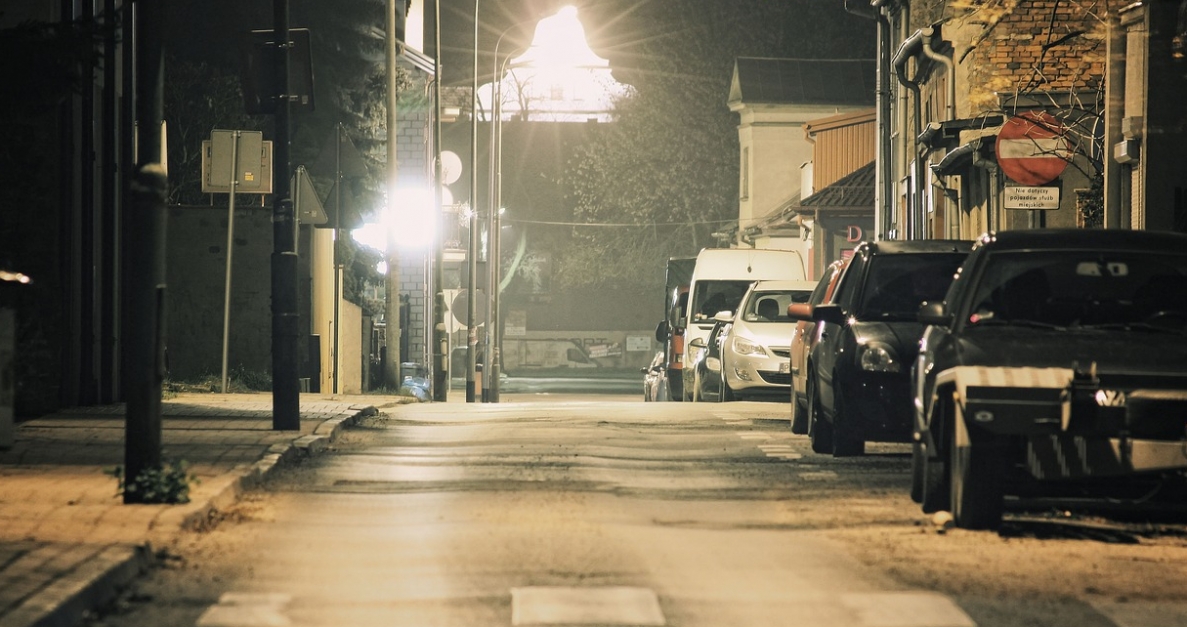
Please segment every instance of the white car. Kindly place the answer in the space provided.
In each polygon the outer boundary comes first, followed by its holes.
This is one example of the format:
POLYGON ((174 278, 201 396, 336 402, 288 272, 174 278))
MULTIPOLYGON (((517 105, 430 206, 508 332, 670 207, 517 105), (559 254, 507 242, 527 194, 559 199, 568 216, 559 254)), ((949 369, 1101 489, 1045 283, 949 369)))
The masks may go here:
POLYGON ((791 381, 790 364, 790 344, 797 322, 788 317, 787 308, 790 303, 806 303, 816 285, 814 281, 761 280, 755 282, 745 294, 734 317, 732 327, 722 346, 723 400, 764 397, 784 401, 788 400, 791 381))

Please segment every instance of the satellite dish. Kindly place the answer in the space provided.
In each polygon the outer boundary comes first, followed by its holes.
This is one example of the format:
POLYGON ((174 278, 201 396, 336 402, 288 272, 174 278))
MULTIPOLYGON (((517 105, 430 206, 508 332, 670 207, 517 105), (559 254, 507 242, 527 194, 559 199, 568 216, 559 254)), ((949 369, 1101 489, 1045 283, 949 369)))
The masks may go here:
POLYGON ((451 151, 443 151, 441 154, 441 168, 443 183, 448 185, 457 181, 460 177, 462 173, 462 162, 459 156, 455 153, 451 151))

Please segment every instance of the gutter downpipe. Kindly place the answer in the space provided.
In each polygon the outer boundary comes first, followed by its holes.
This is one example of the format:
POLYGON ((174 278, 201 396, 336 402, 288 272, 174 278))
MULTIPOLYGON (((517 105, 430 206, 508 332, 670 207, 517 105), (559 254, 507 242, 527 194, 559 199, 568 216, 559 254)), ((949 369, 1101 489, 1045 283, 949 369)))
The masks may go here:
MULTIPOLYGON (((935 51, 932 45, 935 32, 935 27, 928 27, 921 30, 922 36, 923 52, 929 58, 944 65, 947 71, 947 88, 948 96, 945 111, 945 121, 951 121, 956 119, 955 65, 951 58, 935 51)), ((960 231, 958 222, 959 218, 959 210, 954 211, 950 200, 945 200, 945 228, 950 238, 957 239, 960 231), (957 227, 954 234, 953 226, 957 227)))
POLYGON ((1123 140, 1121 129, 1125 111, 1126 91, 1127 36, 1118 16, 1112 14, 1107 21, 1107 64, 1106 73, 1104 151, 1102 157, 1104 184, 1104 229, 1130 228, 1129 224, 1123 224, 1123 199, 1122 190, 1124 170, 1112 157, 1113 146, 1123 140))
POLYGON ((873 0, 872 4, 877 12, 875 18, 877 22, 878 52, 876 107, 876 123, 879 143, 875 168, 875 206, 874 217, 876 241, 881 240, 889 230, 888 210, 893 196, 893 182, 890 174, 893 157, 891 129, 890 125, 892 96, 890 79, 891 37, 891 24, 883 7, 889 0, 873 0))
MULTIPOLYGON (((892 61, 898 81, 913 93, 913 104, 914 128, 918 133, 921 123, 921 93, 918 82, 906 76, 906 64, 922 51, 922 38, 921 31, 917 31, 902 42, 892 61)), ((920 234, 920 224, 922 217, 922 189, 924 174, 917 144, 912 152, 914 159, 913 186, 907 218, 906 239, 918 239, 920 234)), ((905 144, 906 129, 902 129, 905 144)))
POLYGON ((845 0, 844 7, 848 13, 875 20, 877 24, 876 112, 877 144, 877 155, 875 163, 875 192, 873 221, 875 241, 883 239, 887 230, 886 211, 891 195, 888 188, 889 177, 887 173, 891 158, 889 121, 890 111, 889 75, 890 41, 890 24, 884 13, 883 7, 891 0, 869 0, 868 5, 857 4, 863 0, 845 0))

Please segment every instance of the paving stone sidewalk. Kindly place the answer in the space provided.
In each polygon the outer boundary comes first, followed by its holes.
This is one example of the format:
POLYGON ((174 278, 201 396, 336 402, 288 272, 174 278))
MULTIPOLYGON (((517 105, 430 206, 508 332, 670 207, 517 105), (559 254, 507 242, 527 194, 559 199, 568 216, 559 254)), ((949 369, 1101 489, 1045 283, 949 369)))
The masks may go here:
POLYGON ((18 425, 14 447, 0 453, 0 627, 69 627, 77 624, 84 612, 110 600, 118 589, 147 568, 154 547, 166 546, 177 534, 206 520, 213 511, 226 508, 278 464, 295 457, 320 452, 345 428, 360 418, 407 401, 400 397, 302 394, 300 400, 300 430, 273 431, 271 394, 183 394, 165 399, 162 404, 162 449, 164 461, 183 460, 198 482, 191 485, 190 503, 182 505, 123 505, 111 469, 124 464, 124 405, 67 409, 18 425))

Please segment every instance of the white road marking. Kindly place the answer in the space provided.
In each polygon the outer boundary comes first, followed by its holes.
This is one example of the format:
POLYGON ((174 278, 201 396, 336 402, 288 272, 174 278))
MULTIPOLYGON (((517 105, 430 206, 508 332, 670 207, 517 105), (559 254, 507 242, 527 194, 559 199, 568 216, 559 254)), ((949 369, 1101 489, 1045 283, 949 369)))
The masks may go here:
POLYGON ((1152 602, 1148 601, 1132 602, 1121 602, 1109 599, 1091 599, 1087 602, 1100 613, 1108 618, 1119 627, 1187 627, 1187 602, 1152 602))
POLYGON ((771 439, 769 435, 761 433, 737 432, 738 437, 742 439, 749 440, 764 440, 771 439))
POLYGON ((242 593, 228 592, 221 596, 218 604, 208 607, 196 622, 196 627, 286 627, 290 625, 289 619, 283 614, 282 609, 292 600, 290 595, 278 593, 242 593))
POLYGON ((665 619, 659 606, 657 595, 651 589, 632 587, 526 587, 512 589, 512 625, 602 625, 661 626, 665 624, 665 619))
POLYGON ((826 471, 804 472, 799 473, 799 477, 804 480, 812 481, 819 480, 833 480, 838 478, 838 474, 834 471, 824 470, 826 471))
POLYGON ((976 627, 976 623, 953 601, 945 595, 928 591, 905 591, 901 592, 885 592, 841 595, 842 603, 857 614, 862 627, 976 627))

